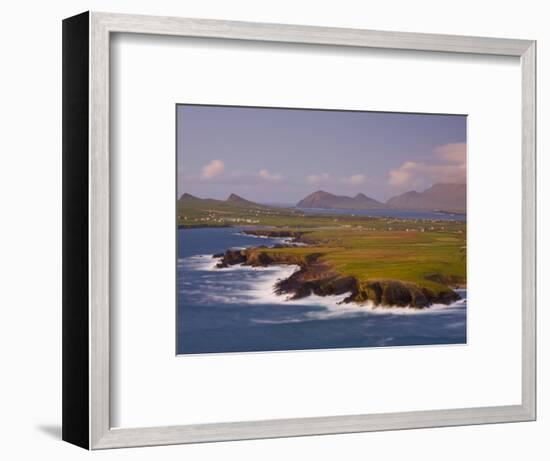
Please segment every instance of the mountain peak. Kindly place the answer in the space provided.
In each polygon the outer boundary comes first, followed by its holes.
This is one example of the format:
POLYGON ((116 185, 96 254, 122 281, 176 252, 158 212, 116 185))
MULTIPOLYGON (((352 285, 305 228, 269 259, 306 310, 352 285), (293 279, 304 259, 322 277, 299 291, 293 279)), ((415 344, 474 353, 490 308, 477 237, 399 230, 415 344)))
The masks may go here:
POLYGON ((234 193, 231 193, 228 197, 225 202, 232 205, 237 206, 250 207, 261 208, 265 208, 265 206, 251 201, 244 198, 234 193))
POLYGON ((228 202, 245 202, 252 203, 242 197, 239 196, 239 195, 232 193, 231 193, 226 200, 228 202))
POLYGON ((456 190, 458 191, 467 189, 466 188, 466 184, 464 183, 435 183, 429 188, 424 191, 425 192, 429 191, 430 190, 456 190))
POLYGON ((363 193, 359 193, 355 195, 352 200, 358 205, 358 207, 367 209, 378 208, 382 208, 383 204, 380 202, 372 198, 367 196, 363 193))
POLYGON ((330 193, 322 190, 319 190, 311 194, 309 195, 311 196, 327 196, 334 195, 330 193))
POLYGON ((301 200, 296 206, 300 208, 312 208, 335 209, 350 209, 354 210, 382 208, 383 204, 361 193, 359 193, 353 197, 336 195, 322 190, 318 190, 301 200))
POLYGON ((456 210, 466 210, 466 184, 462 183, 437 183, 420 193, 416 191, 409 191, 391 198, 387 201, 387 205, 393 208, 406 209, 425 209, 456 210))
POLYGON ((182 201, 196 200, 200 200, 199 198, 188 193, 184 193, 180 196, 179 200, 182 201))

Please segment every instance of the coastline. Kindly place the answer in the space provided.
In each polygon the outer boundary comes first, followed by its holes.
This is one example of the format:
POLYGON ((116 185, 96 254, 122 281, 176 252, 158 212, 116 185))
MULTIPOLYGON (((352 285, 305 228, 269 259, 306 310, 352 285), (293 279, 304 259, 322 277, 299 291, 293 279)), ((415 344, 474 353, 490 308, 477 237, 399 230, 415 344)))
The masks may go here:
POLYGON ((222 224, 218 225, 206 224, 189 224, 181 225, 183 224, 178 224, 177 226, 177 230, 184 229, 192 229, 213 228, 227 228, 234 227, 236 226, 222 224))
POLYGON ((342 303, 351 303, 361 306, 369 304, 375 307, 386 308, 397 307, 415 309, 424 309, 436 304, 449 305, 461 298, 447 283, 454 282, 455 288, 461 287, 461 281, 434 275, 431 279, 443 288, 436 290, 419 286, 412 282, 390 279, 375 279, 362 281, 350 275, 340 274, 322 259, 322 253, 313 253, 305 255, 298 255, 270 252, 271 249, 292 248, 294 243, 304 246, 313 243, 304 238, 308 231, 254 229, 241 231, 245 234, 265 238, 280 238, 293 239, 289 244, 278 244, 273 247, 264 246, 242 249, 229 249, 212 257, 219 258, 216 268, 223 268, 236 265, 256 267, 267 267, 275 265, 294 265, 300 268, 287 278, 275 283, 274 292, 278 295, 286 294, 289 300, 298 300, 312 295, 321 296, 338 296, 347 294, 342 303))

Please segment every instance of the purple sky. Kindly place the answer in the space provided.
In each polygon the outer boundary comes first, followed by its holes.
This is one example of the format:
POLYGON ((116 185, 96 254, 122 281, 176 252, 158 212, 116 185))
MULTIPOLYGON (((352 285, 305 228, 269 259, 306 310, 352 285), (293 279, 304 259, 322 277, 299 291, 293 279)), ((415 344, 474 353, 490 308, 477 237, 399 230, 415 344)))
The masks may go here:
POLYGON ((466 116, 344 111, 282 109, 216 106, 177 105, 177 138, 178 196, 185 192, 204 198, 224 199, 232 192, 254 201, 269 203, 294 203, 310 193, 320 189, 337 194, 354 195, 360 192, 383 202, 394 195, 410 190, 423 190, 437 182, 466 182, 466 116))

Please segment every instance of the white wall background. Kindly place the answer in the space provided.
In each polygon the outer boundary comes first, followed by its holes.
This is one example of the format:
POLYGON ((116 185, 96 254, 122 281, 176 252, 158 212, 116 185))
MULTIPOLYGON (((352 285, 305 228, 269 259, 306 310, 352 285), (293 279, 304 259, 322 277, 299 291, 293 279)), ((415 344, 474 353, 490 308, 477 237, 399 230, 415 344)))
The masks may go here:
MULTIPOLYGON (((544 361, 549 342, 546 332, 550 325, 544 306, 549 296, 539 290, 539 421, 529 423, 318 437, 136 449, 125 449, 91 454, 60 441, 61 403, 61 18, 89 9, 106 11, 394 30, 538 39, 539 112, 539 178, 549 174, 544 156, 549 125, 544 112, 550 101, 545 85, 550 59, 546 44, 550 37, 544 1, 524 0, 513 5, 492 1, 463 0, 459 2, 388 0, 384 2, 283 0, 256 2, 252 0, 189 0, 175 3, 165 0, 124 2, 116 0, 77 0, 53 3, 22 0, 2 7, 1 36, 0 109, 2 128, 0 135, 0 207, 2 217, 0 231, 0 348, 2 356, 2 377, 0 381, 0 451, 2 458, 11 460, 41 458, 76 460, 92 455, 100 459, 224 459, 228 460, 283 459, 364 459, 368 457, 389 459, 456 460, 487 458, 503 460, 528 459, 538 460, 547 459, 549 448, 547 434, 550 429, 550 401, 546 395, 549 367, 544 361)), ((550 191, 550 182, 539 181, 539 236, 548 231, 548 215, 542 208, 550 191)), ((541 238, 539 287, 544 287, 547 266, 548 246, 541 238)))

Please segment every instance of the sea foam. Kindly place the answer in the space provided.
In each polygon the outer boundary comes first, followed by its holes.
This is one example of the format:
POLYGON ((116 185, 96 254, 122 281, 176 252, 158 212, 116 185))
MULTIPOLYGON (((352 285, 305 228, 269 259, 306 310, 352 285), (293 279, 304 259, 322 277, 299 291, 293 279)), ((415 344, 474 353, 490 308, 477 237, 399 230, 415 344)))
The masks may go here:
MULTIPOLYGON (((350 293, 330 296, 320 296, 313 294, 307 297, 295 300, 289 299, 289 295, 284 294, 280 295, 275 292, 276 282, 286 279, 301 268, 296 265, 274 265, 266 267, 254 267, 242 265, 235 265, 224 268, 215 267, 222 258, 215 258, 211 255, 197 255, 179 259, 178 266, 188 270, 210 272, 200 279, 205 288, 205 300, 209 303, 218 303, 248 305, 273 305, 281 308, 302 307, 308 307, 312 308, 281 319, 256 319, 256 323, 274 324, 279 323, 288 323, 374 315, 433 315, 466 309, 467 305, 466 299, 462 299, 449 305, 435 304, 428 308, 418 309, 407 307, 389 306, 377 306, 370 301, 361 304, 353 303, 342 303, 350 293), (228 275, 236 271, 242 272, 238 280, 224 278, 224 274, 228 275)), ((182 292, 192 288, 182 284, 182 292)), ((464 289, 461 295, 466 294, 464 289)))

